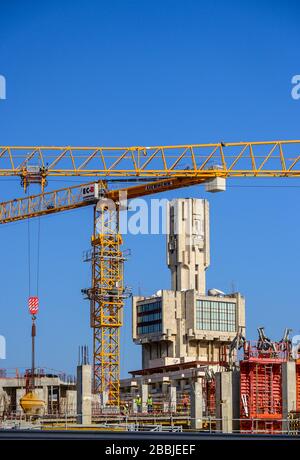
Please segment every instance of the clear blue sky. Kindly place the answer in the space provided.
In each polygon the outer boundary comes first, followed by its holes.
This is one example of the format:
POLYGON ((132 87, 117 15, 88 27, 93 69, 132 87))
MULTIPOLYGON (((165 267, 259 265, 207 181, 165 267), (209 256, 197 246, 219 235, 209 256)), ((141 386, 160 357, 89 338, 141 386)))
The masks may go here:
MULTIPOLYGON (((300 102, 291 99, 291 77, 300 73, 300 6, 296 1, 91 1, 2 1, 0 5, 0 72, 7 80, 7 99, 0 102, 0 144, 137 145, 191 143, 250 140, 299 139, 300 102)), ((227 192, 209 197, 211 205, 211 266, 208 272, 208 286, 230 291, 233 283, 246 297, 248 337, 256 338, 256 326, 265 325, 270 336, 279 339, 285 326, 293 327, 295 333, 299 333, 299 272, 300 180, 231 180, 227 192)), ((38 365, 74 373, 78 344, 91 343, 88 303, 82 299, 80 289, 90 285, 90 272, 87 264, 82 263, 82 252, 89 247, 93 212, 88 208, 41 219, 41 240, 40 287, 41 309, 38 322, 38 365)), ((7 360, 0 362, 1 367, 22 367, 29 364, 30 341, 29 336, 30 321, 26 305, 28 290, 27 221, 0 227, 1 247, 0 333, 7 337, 7 360)), ((132 249, 132 255, 126 266, 126 281, 136 294, 139 288, 147 294, 171 286, 165 262, 165 242, 163 236, 127 236, 124 246, 132 249)), ((131 344, 130 305, 128 301, 125 311, 125 324, 122 335, 122 373, 140 367, 140 349, 131 344)), ((0 200, 14 198, 22 193, 17 180, 2 180, 0 184, 0 200)), ((206 196, 201 186, 174 192, 168 196, 206 196)), ((37 222, 31 221, 32 240, 37 237, 37 222)), ((61 184, 53 179, 48 187, 57 188, 61 184)), ((36 244, 32 241, 32 250, 36 252, 36 244)))

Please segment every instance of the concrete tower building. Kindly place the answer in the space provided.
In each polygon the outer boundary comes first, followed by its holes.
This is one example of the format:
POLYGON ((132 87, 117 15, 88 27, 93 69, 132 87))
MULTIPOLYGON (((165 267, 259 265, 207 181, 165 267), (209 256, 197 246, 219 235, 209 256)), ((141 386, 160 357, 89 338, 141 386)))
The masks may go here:
POLYGON ((206 292, 206 270, 210 262, 209 233, 209 206, 207 200, 197 199, 176 199, 171 202, 168 209, 169 233, 167 240, 167 261, 171 274, 171 281, 172 289, 159 291, 151 297, 133 297, 133 335, 133 340, 142 347, 142 369, 149 369, 164 366, 191 363, 203 363, 218 364, 224 360, 224 345, 228 345, 234 338, 240 327, 245 334, 245 302, 240 293, 231 293, 226 295, 215 289, 206 292))

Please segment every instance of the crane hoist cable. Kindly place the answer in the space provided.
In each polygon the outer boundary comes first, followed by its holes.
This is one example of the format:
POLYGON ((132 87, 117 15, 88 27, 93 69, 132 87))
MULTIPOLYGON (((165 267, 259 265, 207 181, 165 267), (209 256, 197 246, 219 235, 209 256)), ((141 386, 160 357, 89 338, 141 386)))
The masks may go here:
POLYGON ((38 218, 38 230, 37 249, 37 263, 36 282, 36 295, 39 296, 39 284, 40 266, 40 236, 41 230, 40 215, 38 218))
POLYGON ((31 295, 31 251, 30 224, 30 220, 28 217, 27 222, 27 246, 28 256, 27 254, 28 260, 28 297, 32 296, 31 295))
POLYGON ((28 217, 27 221, 28 225, 27 226, 27 242, 28 264, 28 297, 34 294, 38 297, 39 293, 39 288, 40 266, 40 238, 41 230, 40 217, 38 217, 37 240, 37 246, 36 269, 36 283, 35 292, 32 292, 33 287, 32 284, 32 252, 31 235, 31 231, 30 220, 28 217))

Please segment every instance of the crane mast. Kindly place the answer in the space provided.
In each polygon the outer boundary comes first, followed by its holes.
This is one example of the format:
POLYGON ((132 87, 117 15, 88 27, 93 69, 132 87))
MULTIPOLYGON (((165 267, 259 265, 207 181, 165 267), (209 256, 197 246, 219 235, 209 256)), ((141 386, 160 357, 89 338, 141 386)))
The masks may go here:
POLYGON ((127 295, 124 285, 123 265, 124 257, 121 250, 122 238, 119 232, 119 215, 118 210, 111 210, 104 207, 100 209, 96 206, 94 210, 94 232, 91 243, 92 247, 92 287, 88 292, 88 296, 91 302, 91 326, 94 332, 93 337, 93 353, 94 375, 93 385, 95 393, 100 393, 105 400, 111 405, 119 406, 120 388, 120 328, 123 323, 123 313, 124 301, 127 295))

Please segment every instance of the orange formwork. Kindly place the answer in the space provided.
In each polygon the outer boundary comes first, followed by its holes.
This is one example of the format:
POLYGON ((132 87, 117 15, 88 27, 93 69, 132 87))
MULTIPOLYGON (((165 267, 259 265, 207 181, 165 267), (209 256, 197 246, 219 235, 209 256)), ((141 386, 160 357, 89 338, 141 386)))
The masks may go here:
POLYGON ((241 407, 241 431, 270 432, 281 431, 282 427, 281 418, 282 420, 282 376, 281 367, 282 363, 268 362, 243 361, 240 363, 241 375, 240 399, 241 407))
POLYGON ((282 431, 282 420, 283 416, 282 403, 282 363, 288 359, 288 350, 277 349, 277 343, 273 351, 264 352, 248 343, 245 348, 244 353, 244 359, 240 363, 240 404, 241 422, 240 427, 241 431, 270 433, 282 431))
POLYGON ((296 363, 296 410, 300 412, 300 358, 296 363))

